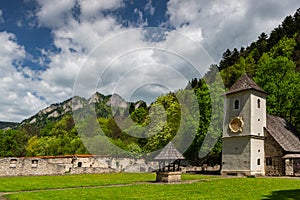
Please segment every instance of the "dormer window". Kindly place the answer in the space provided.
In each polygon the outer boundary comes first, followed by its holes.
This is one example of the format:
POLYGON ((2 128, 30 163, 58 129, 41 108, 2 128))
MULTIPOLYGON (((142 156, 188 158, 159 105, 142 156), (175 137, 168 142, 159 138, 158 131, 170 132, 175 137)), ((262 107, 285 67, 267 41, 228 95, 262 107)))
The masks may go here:
POLYGON ((240 106, 240 103, 238 99, 237 98, 234 102, 234 110, 238 110, 240 106))
POLYGON ((257 108, 261 108, 260 107, 261 102, 260 99, 257 99, 257 108))

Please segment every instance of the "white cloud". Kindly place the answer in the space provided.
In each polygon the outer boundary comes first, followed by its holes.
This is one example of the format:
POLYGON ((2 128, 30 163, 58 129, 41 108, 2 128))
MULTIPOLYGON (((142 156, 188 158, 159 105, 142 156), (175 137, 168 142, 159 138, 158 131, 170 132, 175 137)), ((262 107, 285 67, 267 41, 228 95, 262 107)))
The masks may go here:
POLYGON ((0 10, 0 23, 4 23, 3 12, 4 11, 0 10))
POLYGON ((134 9, 134 13, 138 15, 138 18, 136 22, 132 24, 134 24, 136 26, 140 27, 144 27, 148 25, 147 19, 145 20, 144 20, 142 11, 136 8, 134 9))
POLYGON ((183 1, 175 0, 170 0, 168 4, 168 12, 170 16, 170 23, 179 30, 181 30, 183 25, 187 35, 195 35, 195 29, 203 36, 201 42, 213 58, 218 62, 221 58, 222 54, 227 48, 231 49, 249 45, 249 43, 257 39, 258 35, 263 32, 270 33, 271 30, 279 25, 286 15, 295 13, 297 7, 300 7, 300 2, 296 0, 285 1, 273 0, 262 1, 258 0, 253 1, 251 0, 240 1, 236 0, 218 0, 214 1, 196 0, 183 1))
POLYGON ((16 24, 20 29, 23 25, 23 24, 21 20, 20 20, 19 21, 18 20, 16 24))
POLYGON ((79 0, 78 2, 75 0, 65 0, 63 1, 59 0, 47 1, 41 0, 37 0, 38 4, 39 4, 39 8, 36 14, 37 17, 41 26, 45 26, 51 28, 61 28, 64 26, 68 26, 69 20, 73 17, 72 12, 79 12, 71 10, 78 4, 80 14, 80 20, 98 20, 99 16, 103 17, 101 11, 108 10, 108 9, 113 10, 123 6, 122 0, 100 0, 102 1, 94 0, 79 0))
MULTIPOLYGON (((186 86, 188 81, 196 77, 200 77, 212 62, 212 61, 201 48, 201 47, 177 32, 168 33, 166 39, 157 43, 149 42, 144 38, 144 29, 133 29, 122 33, 106 41, 96 48, 89 56, 86 63, 82 66, 77 82, 78 88, 75 92, 86 96, 90 95, 97 85, 97 90, 106 94, 117 93, 127 100, 130 99, 133 91, 146 84, 158 84, 164 86, 172 91, 177 90, 186 86), (203 66, 198 66, 200 62, 203 66)), ((154 93, 149 91, 148 95, 153 95, 154 93)), ((153 100, 153 96, 148 98, 153 100)), ((150 31, 154 31, 152 28, 150 31)))
POLYGON ((71 15, 71 10, 74 5, 75 1, 76 0, 63 0, 65 1, 57 0, 47 1, 41 0, 37 0, 40 7, 36 14, 39 20, 39 22, 41 26, 45 26, 53 28, 57 28, 63 26, 71 15))
POLYGON ((0 42, 2 46, 0 50, 0 85, 1 83, 0 92, 1 96, 0 101, 0 120, 15 121, 21 121, 26 115, 27 117, 47 105, 34 94, 35 88, 38 84, 34 81, 31 80, 31 77, 25 78, 23 74, 27 74, 27 76, 34 76, 28 68, 20 68, 12 64, 25 58, 26 54, 24 47, 17 44, 15 36, 13 34, 5 32, 0 32, 0 42))
MULTIPOLYGON (((77 74, 83 61, 89 53, 96 45, 120 30, 120 26, 116 23, 115 19, 110 16, 104 17, 100 11, 108 9, 113 9, 123 5, 117 0, 114 1, 79 1, 79 5, 81 14, 79 21, 74 19, 71 14, 71 10, 75 5, 76 1, 57 2, 56 6, 53 2, 38 1, 41 9, 36 14, 41 25, 52 28, 52 33, 54 40, 54 45, 61 50, 60 53, 55 54, 41 50, 46 57, 51 61, 48 66, 48 69, 40 74, 41 81, 40 82, 41 87, 37 90, 37 94, 44 97, 47 103, 53 103, 61 101, 72 96, 73 86, 77 74), (64 16, 63 20, 57 19, 64 16), (59 7, 57 10, 53 7, 59 7)), ((87 77, 90 71, 86 71, 87 77)))
POLYGON ((122 6, 123 6, 123 4, 121 0, 100 0, 102 1, 96 0, 83 0, 79 2, 80 4, 82 17, 86 19, 97 16, 99 13, 101 11, 110 9, 113 10, 122 6))
POLYGON ((150 15, 153 15, 155 11, 155 9, 152 5, 152 2, 153 1, 149 0, 148 1, 145 6, 144 10, 148 12, 149 12, 150 15))

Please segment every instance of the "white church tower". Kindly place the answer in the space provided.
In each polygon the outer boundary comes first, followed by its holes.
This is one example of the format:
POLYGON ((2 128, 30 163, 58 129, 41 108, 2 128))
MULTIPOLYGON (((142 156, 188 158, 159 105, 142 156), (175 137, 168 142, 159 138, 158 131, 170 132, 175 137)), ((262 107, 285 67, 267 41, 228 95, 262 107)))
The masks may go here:
POLYGON ((265 175, 264 150, 264 127, 266 127, 266 92, 258 86, 254 81, 245 74, 236 82, 233 85, 225 94, 225 102, 223 128, 223 135, 222 164, 222 175, 247 175, 245 176, 265 175))

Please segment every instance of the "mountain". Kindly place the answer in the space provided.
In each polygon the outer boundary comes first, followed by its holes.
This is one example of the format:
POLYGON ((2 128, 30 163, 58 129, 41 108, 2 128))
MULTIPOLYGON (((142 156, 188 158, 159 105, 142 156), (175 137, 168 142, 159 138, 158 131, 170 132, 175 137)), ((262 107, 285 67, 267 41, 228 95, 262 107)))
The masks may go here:
POLYGON ((123 109, 127 108, 129 104, 123 98, 117 94, 109 95, 104 95, 98 92, 94 93, 88 100, 82 97, 76 96, 60 103, 51 104, 51 105, 41 110, 36 114, 24 120, 20 124, 20 126, 29 125, 27 124, 38 126, 36 127, 42 128, 47 125, 47 123, 59 121, 61 119, 66 115, 71 115, 73 111, 79 110, 88 105, 94 105, 95 107, 96 113, 98 117, 103 117, 108 118, 111 114, 111 107, 119 107, 123 109))
POLYGON ((19 125, 19 123, 13 122, 6 122, 0 121, 0 129, 13 128, 19 125))
POLYGON ((63 115, 70 114, 72 111, 72 105, 74 110, 76 110, 82 108, 83 106, 87 101, 86 99, 77 96, 60 103, 52 104, 49 106, 41 110, 36 114, 27 119, 23 120, 20 125, 22 126, 26 124, 33 124, 39 126, 37 127, 42 127, 46 124, 50 122, 56 121, 62 118, 63 115))

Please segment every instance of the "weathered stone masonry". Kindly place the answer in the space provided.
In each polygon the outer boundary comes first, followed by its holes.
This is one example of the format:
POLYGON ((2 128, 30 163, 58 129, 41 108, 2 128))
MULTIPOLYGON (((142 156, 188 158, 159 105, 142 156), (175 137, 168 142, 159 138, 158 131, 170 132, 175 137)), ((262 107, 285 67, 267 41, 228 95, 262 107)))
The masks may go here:
POLYGON ((0 159, 0 176, 10 176, 43 175, 53 175, 76 174, 86 174, 99 173, 122 172, 151 172, 158 168, 158 163, 152 161, 148 162, 144 159, 124 158, 102 157, 98 157, 94 155, 72 155, 68 156, 56 156, 28 157, 23 157, 19 158, 15 157, 3 158, 0 159))

